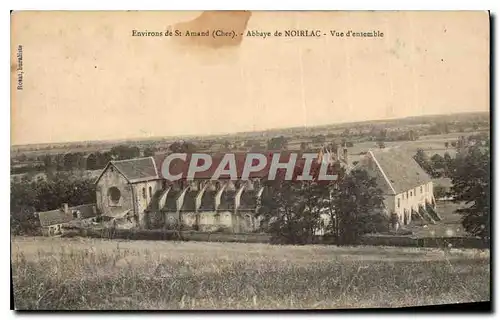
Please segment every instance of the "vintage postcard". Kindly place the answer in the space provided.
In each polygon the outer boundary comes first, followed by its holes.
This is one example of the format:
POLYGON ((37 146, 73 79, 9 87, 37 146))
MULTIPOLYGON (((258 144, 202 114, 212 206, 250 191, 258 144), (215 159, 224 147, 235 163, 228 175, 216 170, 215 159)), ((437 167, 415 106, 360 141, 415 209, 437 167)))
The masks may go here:
POLYGON ((11 13, 11 247, 12 285, 16 310, 258 310, 392 308, 444 305, 450 308, 491 310, 490 299, 490 15, 481 11, 15 11, 11 13))

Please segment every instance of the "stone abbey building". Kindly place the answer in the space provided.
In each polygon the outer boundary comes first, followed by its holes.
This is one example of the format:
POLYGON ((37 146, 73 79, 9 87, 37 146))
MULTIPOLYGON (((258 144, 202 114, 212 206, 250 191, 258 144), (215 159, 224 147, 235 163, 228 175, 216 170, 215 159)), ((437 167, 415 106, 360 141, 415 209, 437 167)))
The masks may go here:
MULTIPOLYGON (((196 175, 196 179, 171 181, 163 179, 160 171, 166 155, 116 161, 110 161, 96 181, 97 207, 103 218, 114 221, 116 225, 126 228, 138 227, 148 229, 177 229, 181 223, 183 229, 191 228, 202 231, 254 232, 261 227, 261 221, 256 215, 262 195, 267 190, 264 186, 264 181, 269 172, 269 167, 251 173, 247 180, 241 180, 241 169, 238 173, 238 179, 232 180, 227 176, 222 175, 218 180, 211 180, 216 164, 222 159, 223 154, 213 156, 213 166, 209 169, 196 175)), ((235 153, 236 162, 242 164, 245 159, 246 153, 235 153)), ((181 165, 173 163, 170 170, 186 170, 181 165)), ((281 152, 281 162, 287 161, 289 153, 281 152)), ((342 154, 338 159, 344 159, 345 153, 340 148, 336 154, 342 154)))
MULTIPOLYGON (((161 172, 162 164, 166 155, 116 161, 110 161, 104 169, 96 182, 97 208, 103 218, 122 228, 163 229, 176 230, 180 228, 203 231, 252 232, 259 230, 262 226, 257 214, 261 198, 266 192, 270 192, 264 184, 269 172, 269 166, 257 172, 252 172, 246 181, 241 179, 241 169, 237 173, 238 180, 223 175, 217 180, 211 179, 218 163, 223 158, 223 154, 212 156, 213 164, 207 171, 197 173, 195 179, 170 181, 163 178, 161 172)), ((400 225, 409 224, 413 218, 419 218, 432 223, 441 220, 436 211, 432 180, 409 155, 397 150, 381 150, 369 151, 354 168, 362 168, 375 178, 384 195, 385 213, 389 215, 396 215, 400 225)), ((338 162, 349 172, 353 167, 349 163, 346 149, 339 148, 336 153, 328 153, 331 161, 338 162)), ((171 167, 171 174, 186 172, 187 162, 181 161, 171 167)), ((235 153, 235 159, 240 169, 245 160, 246 153, 235 153)), ((281 162, 287 162, 290 153, 281 152, 281 162)))

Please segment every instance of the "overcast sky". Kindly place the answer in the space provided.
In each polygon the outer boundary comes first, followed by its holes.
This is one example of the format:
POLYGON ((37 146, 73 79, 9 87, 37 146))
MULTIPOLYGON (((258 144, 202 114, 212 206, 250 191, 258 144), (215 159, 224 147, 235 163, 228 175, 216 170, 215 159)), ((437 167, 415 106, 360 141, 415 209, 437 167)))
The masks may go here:
POLYGON ((210 134, 296 126, 310 126, 341 122, 472 111, 487 111, 489 107, 489 19, 485 12, 252 12, 246 30, 274 31, 294 28, 345 31, 365 31, 378 30, 384 33, 383 38, 275 38, 263 39, 246 37, 238 46, 207 48, 179 45, 170 37, 132 37, 132 30, 164 31, 170 25, 195 19, 201 12, 88 12, 72 13, 56 12, 18 13, 12 15, 12 81, 16 81, 16 47, 23 45, 23 91, 12 90, 12 144, 114 139, 193 134, 210 134))

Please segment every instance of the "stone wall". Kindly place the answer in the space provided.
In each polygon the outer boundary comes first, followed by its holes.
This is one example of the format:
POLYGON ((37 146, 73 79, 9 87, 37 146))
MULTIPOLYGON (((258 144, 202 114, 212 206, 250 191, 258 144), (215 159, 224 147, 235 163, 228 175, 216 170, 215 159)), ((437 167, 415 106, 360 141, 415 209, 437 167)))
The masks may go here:
POLYGON ((112 165, 111 165, 106 168, 98 182, 96 189, 96 197, 97 207, 101 214, 111 214, 112 209, 113 210, 127 209, 134 210, 133 192, 131 187, 128 183, 124 176, 119 173, 112 165), (111 198, 111 188, 118 188, 120 196, 118 201, 113 201, 111 198))

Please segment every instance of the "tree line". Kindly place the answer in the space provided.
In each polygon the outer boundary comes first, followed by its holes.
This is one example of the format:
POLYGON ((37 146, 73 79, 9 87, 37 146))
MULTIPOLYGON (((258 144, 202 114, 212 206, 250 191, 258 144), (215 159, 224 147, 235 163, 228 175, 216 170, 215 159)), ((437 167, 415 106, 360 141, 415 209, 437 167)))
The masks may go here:
POLYGON ((436 154, 429 158, 422 149, 418 150, 414 157, 417 162, 431 177, 438 178, 443 177, 450 178, 452 183, 451 189, 447 191, 439 185, 435 187, 435 197, 441 197, 446 196, 451 198, 456 203, 466 204, 455 212, 462 215, 462 224, 466 231, 473 235, 487 238, 490 237, 490 210, 491 188, 490 181, 491 179, 490 138, 484 135, 476 135, 466 140, 462 137, 456 144, 456 155, 453 159, 447 152, 442 156, 436 154))
POLYGON ((32 234, 36 232, 38 227, 38 220, 34 214, 35 212, 52 210, 59 208, 63 203, 73 206, 97 202, 96 201, 95 185, 93 179, 75 179, 69 173, 59 172, 54 175, 50 175, 45 179, 41 179, 33 181, 26 178, 19 181, 11 181, 10 209, 11 219, 11 230, 13 234, 32 234))
MULTIPOLYGON (((317 172, 312 174, 316 179, 308 181, 303 181, 279 179, 265 182, 268 187, 262 197, 261 204, 258 214, 266 227, 266 231, 270 233, 274 242, 292 244, 304 244, 313 243, 316 231, 323 230, 325 237, 333 237, 338 244, 347 244, 355 242, 364 233, 387 231, 389 227, 389 219, 383 213, 384 208, 382 191, 378 188, 375 179, 369 177, 365 170, 356 170, 348 174, 338 164, 330 168, 330 174, 338 174, 338 179, 334 181, 318 181, 317 172)), ((296 175, 303 168, 296 168, 296 175)))
MULTIPOLYGON (((338 175, 338 179, 334 181, 303 181, 279 179, 265 182, 271 188, 262 197, 259 213, 275 240, 284 243, 311 243, 316 230, 323 229, 327 236, 335 237, 337 243, 351 243, 364 233, 387 230, 391 222, 387 214, 380 214, 384 211, 383 196, 374 179, 362 170, 354 170, 348 174, 338 164, 330 169, 338 175)), ((453 201, 466 204, 465 208, 456 211, 463 216, 462 223, 466 231, 473 235, 490 237, 490 141, 477 138, 471 143, 461 145, 455 158, 446 154, 442 157, 433 156, 429 160, 423 150, 418 150, 415 159, 430 175, 439 173, 451 179, 453 185, 449 193, 453 201)), ((70 173, 58 172, 44 180, 31 181, 25 178, 18 182, 11 180, 11 213, 12 231, 17 234, 28 233, 36 229, 37 222, 33 212, 56 209, 63 203, 74 205, 89 203, 95 203, 95 188, 94 181, 89 179, 78 180, 73 178, 70 173)), ((175 152, 185 152, 195 147, 191 143, 179 143, 174 145, 175 152)), ((123 152, 138 152, 130 149, 114 149, 123 152)))

